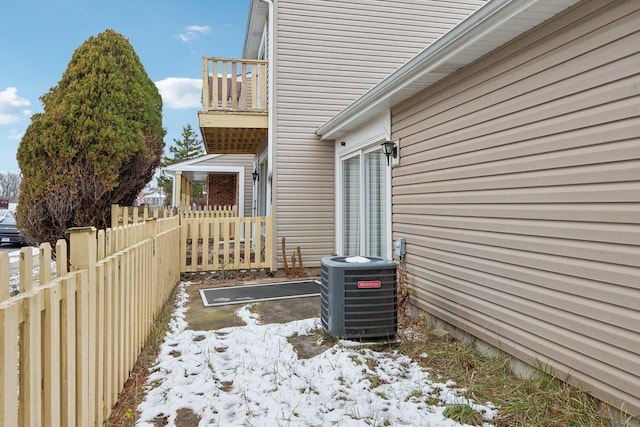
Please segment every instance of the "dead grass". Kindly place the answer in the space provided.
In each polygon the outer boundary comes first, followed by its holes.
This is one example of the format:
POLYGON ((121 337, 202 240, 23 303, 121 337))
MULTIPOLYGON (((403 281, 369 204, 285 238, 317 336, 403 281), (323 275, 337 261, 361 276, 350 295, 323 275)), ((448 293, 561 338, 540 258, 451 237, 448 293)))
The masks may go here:
MULTIPOLYGON (((404 317, 402 342, 398 351, 411 357, 427 369, 437 378, 443 378, 455 381, 459 387, 467 389, 467 397, 479 403, 492 402, 498 409, 498 417, 491 422, 497 427, 514 426, 584 426, 595 427, 621 425, 604 416, 598 400, 553 376, 542 366, 538 367, 531 379, 519 379, 510 370, 509 361, 506 357, 480 353, 472 345, 453 340, 439 340, 429 336, 429 327, 423 319, 416 322, 404 317)), ((446 409, 452 418, 463 417, 464 422, 474 425, 482 425, 471 422, 473 414, 469 414, 464 404, 446 409)))

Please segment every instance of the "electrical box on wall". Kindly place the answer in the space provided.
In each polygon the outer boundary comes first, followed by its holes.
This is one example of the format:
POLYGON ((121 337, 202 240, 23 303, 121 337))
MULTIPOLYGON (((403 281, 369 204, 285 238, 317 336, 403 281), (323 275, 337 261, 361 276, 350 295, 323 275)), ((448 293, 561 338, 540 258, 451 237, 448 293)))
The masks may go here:
POLYGON ((406 253, 406 243, 405 238, 401 237, 400 237, 396 239, 395 238, 394 247, 394 252, 395 256, 399 257, 403 257, 406 253))

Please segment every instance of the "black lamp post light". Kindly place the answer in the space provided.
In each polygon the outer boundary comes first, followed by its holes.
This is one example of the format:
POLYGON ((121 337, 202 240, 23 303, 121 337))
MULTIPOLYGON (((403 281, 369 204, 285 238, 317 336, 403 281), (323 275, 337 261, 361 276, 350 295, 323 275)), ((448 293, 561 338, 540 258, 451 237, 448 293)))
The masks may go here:
POLYGON ((398 150, 396 142, 392 141, 386 141, 381 144, 383 148, 383 152, 386 158, 388 167, 390 164, 390 157, 392 157, 396 159, 398 155, 398 150))

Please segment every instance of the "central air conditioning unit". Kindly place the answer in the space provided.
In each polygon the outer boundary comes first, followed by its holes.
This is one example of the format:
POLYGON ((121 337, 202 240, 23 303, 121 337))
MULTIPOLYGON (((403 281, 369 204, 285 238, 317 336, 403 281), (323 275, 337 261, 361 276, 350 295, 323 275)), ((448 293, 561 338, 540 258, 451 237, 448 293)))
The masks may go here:
POLYGON ((397 312, 397 268, 395 262, 377 257, 322 257, 321 262, 321 318, 322 326, 328 334, 334 337, 349 339, 378 338, 394 338, 397 332, 398 317, 397 312))

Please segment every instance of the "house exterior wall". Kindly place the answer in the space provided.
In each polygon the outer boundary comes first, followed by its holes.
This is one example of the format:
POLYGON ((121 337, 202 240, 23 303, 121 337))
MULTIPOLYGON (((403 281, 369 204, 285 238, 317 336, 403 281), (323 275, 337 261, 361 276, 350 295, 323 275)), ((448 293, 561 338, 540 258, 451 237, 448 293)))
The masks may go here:
POLYGON ((253 181, 252 177, 254 157, 253 155, 230 154, 226 154, 197 163, 198 170, 226 173, 224 169, 230 167, 244 169, 244 182, 240 184, 240 189, 241 195, 244 199, 244 205, 243 216, 252 216, 253 181))
POLYGON ((393 169, 393 237, 406 237, 406 259, 412 303, 436 317, 535 366, 537 361, 608 403, 631 414, 640 414, 640 48, 640 4, 636 1, 609 1, 591 0, 578 5, 392 109, 392 136, 400 141, 400 165, 393 169))
MULTIPOLYGON (((302 2, 297 0, 275 0, 275 89, 273 119, 274 150, 273 196, 278 245, 284 236, 291 251, 300 245, 305 266, 318 268, 322 256, 335 252, 334 185, 334 146, 330 143, 321 142, 314 132, 318 127, 379 81, 478 8, 485 1, 463 0, 447 2, 420 0, 389 1, 381 0, 311 0, 302 2)), ((283 265, 279 254, 279 266, 283 265)))
POLYGON ((233 173, 211 173, 208 177, 208 185, 207 202, 209 206, 232 206, 238 204, 238 178, 239 174, 233 173))

